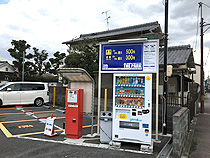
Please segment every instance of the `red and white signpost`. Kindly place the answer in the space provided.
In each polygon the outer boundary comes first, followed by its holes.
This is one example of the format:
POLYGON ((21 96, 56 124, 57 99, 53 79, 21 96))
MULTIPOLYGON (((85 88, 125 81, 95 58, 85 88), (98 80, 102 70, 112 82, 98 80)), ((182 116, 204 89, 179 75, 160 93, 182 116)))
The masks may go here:
POLYGON ((52 116, 54 115, 52 113, 50 118, 49 116, 46 120, 45 128, 44 131, 44 135, 52 137, 50 136, 54 136, 58 134, 54 132, 54 120, 57 118, 52 116))

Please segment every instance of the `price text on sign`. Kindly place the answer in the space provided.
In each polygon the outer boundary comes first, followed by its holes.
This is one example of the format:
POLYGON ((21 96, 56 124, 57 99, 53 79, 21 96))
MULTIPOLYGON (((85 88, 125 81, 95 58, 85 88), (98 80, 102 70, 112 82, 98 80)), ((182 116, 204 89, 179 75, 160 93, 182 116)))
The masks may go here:
POLYGON ((102 45, 101 54, 101 70, 104 71, 142 71, 143 69, 143 44, 141 43, 131 43, 127 44, 114 44, 102 45))

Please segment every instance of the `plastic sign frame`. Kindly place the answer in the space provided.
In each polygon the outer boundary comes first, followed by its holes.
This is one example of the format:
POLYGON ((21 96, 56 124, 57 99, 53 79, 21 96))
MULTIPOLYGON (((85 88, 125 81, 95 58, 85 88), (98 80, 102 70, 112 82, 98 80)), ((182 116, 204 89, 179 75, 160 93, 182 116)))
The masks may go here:
POLYGON ((110 42, 102 43, 100 44, 99 63, 99 72, 102 73, 153 73, 157 73, 159 70, 159 40, 151 40, 133 39, 130 39, 126 40, 122 40, 124 41, 118 40, 110 42))

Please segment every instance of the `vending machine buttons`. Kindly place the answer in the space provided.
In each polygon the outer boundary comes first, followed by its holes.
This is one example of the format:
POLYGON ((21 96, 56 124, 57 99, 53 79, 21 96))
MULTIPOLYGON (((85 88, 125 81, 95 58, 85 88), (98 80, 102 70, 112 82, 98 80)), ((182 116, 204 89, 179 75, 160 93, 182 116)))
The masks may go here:
POLYGON ((142 110, 143 114, 148 114, 149 112, 148 108, 147 110, 142 110))
POLYGON ((149 128, 149 124, 142 124, 142 127, 145 128, 149 128))
POLYGON ((142 115, 142 111, 138 111, 138 115, 142 115))
POLYGON ((136 112, 132 112, 132 116, 136 116, 136 112))
POLYGON ((149 129, 145 129, 145 133, 149 133, 149 129))

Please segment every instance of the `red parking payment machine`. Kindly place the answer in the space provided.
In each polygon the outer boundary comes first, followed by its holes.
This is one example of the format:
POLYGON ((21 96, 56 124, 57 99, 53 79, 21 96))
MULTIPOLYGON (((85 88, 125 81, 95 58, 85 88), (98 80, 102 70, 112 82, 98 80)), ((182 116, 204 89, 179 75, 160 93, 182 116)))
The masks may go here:
POLYGON ((66 94, 66 113, 65 130, 66 138, 68 138, 79 139, 82 135, 83 116, 83 102, 84 90, 82 89, 67 89, 66 94))

